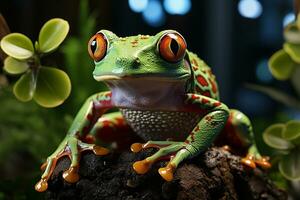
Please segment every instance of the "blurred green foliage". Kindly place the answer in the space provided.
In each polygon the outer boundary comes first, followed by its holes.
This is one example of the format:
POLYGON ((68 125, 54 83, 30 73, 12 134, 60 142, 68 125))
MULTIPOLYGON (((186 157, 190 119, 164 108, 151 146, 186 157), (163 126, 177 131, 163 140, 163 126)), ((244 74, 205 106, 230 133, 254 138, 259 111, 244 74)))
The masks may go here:
POLYGON ((263 134, 263 138, 266 143, 267 144, 274 149, 275 154, 272 158, 278 160, 279 170, 283 176, 287 179, 292 180, 300 180, 300 140, 300 121, 293 120, 286 123, 280 123, 274 124, 269 127, 265 130, 263 134))
POLYGON ((40 175, 39 167, 41 163, 42 159, 46 158, 49 153, 54 150, 66 131, 66 127, 68 127, 70 123, 70 117, 64 117, 59 114, 55 110, 43 109, 33 102, 24 103, 17 100, 13 95, 10 86, 0 91, 1 108, 0 111, 0 156, 0 191, 5 198, 6 199, 37 199, 40 195, 33 190, 35 182, 40 175))
MULTIPOLYGON (((270 126, 264 129, 262 134, 259 139, 261 148, 263 153, 267 153, 271 158, 272 166, 273 166, 269 174, 272 179, 278 186, 287 190, 293 194, 299 193, 299 191, 295 193, 290 186, 292 182, 300 180, 300 120, 293 120, 282 112, 280 113, 281 117, 275 117, 275 121, 269 122, 270 126), (285 123, 277 123, 279 121, 285 123)), ((286 81, 290 81, 296 95, 290 95, 285 92, 272 87, 252 84, 248 85, 249 88, 265 93, 275 100, 281 103, 286 107, 300 112, 300 31, 300 15, 298 15, 296 21, 286 26, 284 30, 284 35, 285 41, 283 45, 283 48, 274 53, 269 60, 269 69, 272 74, 277 80, 286 81)), ((267 119, 263 119, 264 123, 268 121, 267 119)))
POLYGON ((79 14, 77 35, 69 37, 64 43, 62 50, 65 57, 65 66, 68 66, 66 70, 71 79, 73 91, 72 91, 70 100, 67 105, 71 112, 75 115, 74 111, 77 111, 81 105, 86 99, 89 96, 97 92, 105 90, 106 88, 104 84, 95 81, 92 75, 94 69, 94 65, 92 60, 88 54, 87 47, 89 39, 97 32, 95 27, 96 23, 96 13, 89 14, 88 0, 81 0, 79 8, 79 14))
MULTIPOLYGON (((270 71, 275 78, 279 80, 290 80, 293 86, 297 96, 296 97, 289 95, 284 92, 269 87, 259 86, 254 86, 253 88, 264 92, 285 105, 300 111, 300 80, 299 78, 300 72, 300 16, 299 14, 297 20, 286 26, 284 32, 285 42, 282 49, 272 55, 269 61, 269 67, 270 71)), ((279 172, 287 179, 293 181, 300 180, 300 121, 292 120, 285 123, 276 123, 268 127, 263 134, 263 139, 266 144, 271 147, 273 152, 272 159, 274 163, 274 166, 278 166, 279 172)))
MULTIPOLYGON (((41 173, 39 166, 56 147, 61 141, 65 135, 72 121, 74 116, 86 98, 92 94, 105 89, 104 85, 97 82, 93 79, 92 73, 94 65, 87 52, 87 43, 91 36, 95 34, 95 14, 90 14, 88 4, 88 0, 81 0, 78 12, 78 29, 77 34, 67 38, 59 52, 64 56, 61 64, 58 59, 56 62, 62 66, 66 66, 64 69, 69 76, 72 82, 72 93, 62 106, 52 109, 40 107, 32 101, 28 102, 19 102, 12 94, 13 88, 11 84, 7 86, 1 86, 0 80, 0 102, 1 106, 0 113, 0 200, 5 199, 41 199, 44 194, 37 193, 34 189, 34 184, 39 180, 41 173)), ((13 60, 11 65, 11 59, 10 62, 11 66, 10 70, 15 70, 13 64, 20 61, 13 60)), ((53 50, 57 47, 46 47, 53 50)), ((12 78, 12 83, 14 83, 15 78, 12 78)), ((22 72, 23 69, 17 68, 22 72)), ((27 67, 22 66, 27 70, 27 67)), ((54 57, 49 59, 56 59, 54 57)))

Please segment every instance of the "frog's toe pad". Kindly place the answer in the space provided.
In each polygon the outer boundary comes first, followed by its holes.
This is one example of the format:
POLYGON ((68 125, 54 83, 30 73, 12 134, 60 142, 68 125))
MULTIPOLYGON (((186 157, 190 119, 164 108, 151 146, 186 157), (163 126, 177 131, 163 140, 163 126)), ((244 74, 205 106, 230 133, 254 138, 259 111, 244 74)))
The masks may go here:
POLYGON ((47 190, 48 186, 47 180, 45 179, 41 179, 35 186, 35 190, 39 192, 43 192, 47 190))
POLYGON ((269 158, 267 157, 263 157, 260 159, 255 160, 256 165, 257 165, 264 169, 268 169, 272 167, 271 163, 269 162, 269 158))
POLYGON ((145 158, 145 160, 138 161, 133 164, 133 169, 139 174, 144 174, 148 172, 151 167, 152 164, 149 160, 148 162, 145 158))
POLYGON ((63 177, 66 182, 71 183, 75 183, 79 180, 78 167, 71 167, 63 173, 63 177))
POLYGON ((174 177, 174 174, 173 176, 175 169, 175 167, 171 164, 166 165, 168 166, 159 169, 158 171, 162 178, 166 180, 167 181, 172 181, 174 177))
POLYGON ((252 156, 247 156, 244 158, 242 158, 241 162, 243 165, 253 169, 257 168, 256 167, 256 163, 255 165, 254 157, 252 156))
POLYGON ((95 155, 100 156, 102 156, 106 155, 110 153, 109 149, 107 149, 107 148, 95 145, 93 147, 93 151, 95 155))
POLYGON ((131 145, 131 151, 135 153, 136 153, 140 152, 143 148, 143 144, 141 143, 135 143, 131 145))

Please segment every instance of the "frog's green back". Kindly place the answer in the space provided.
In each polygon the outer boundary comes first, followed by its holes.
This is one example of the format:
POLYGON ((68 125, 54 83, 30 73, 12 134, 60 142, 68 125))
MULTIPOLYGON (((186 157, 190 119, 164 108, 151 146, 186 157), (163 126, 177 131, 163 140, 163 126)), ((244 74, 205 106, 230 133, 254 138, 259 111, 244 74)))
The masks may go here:
POLYGON ((189 51, 187 51, 187 55, 192 72, 193 80, 192 88, 194 93, 201 94, 205 96, 211 97, 215 99, 219 100, 219 92, 217 82, 215 76, 212 72, 211 68, 201 59, 195 54, 189 51))

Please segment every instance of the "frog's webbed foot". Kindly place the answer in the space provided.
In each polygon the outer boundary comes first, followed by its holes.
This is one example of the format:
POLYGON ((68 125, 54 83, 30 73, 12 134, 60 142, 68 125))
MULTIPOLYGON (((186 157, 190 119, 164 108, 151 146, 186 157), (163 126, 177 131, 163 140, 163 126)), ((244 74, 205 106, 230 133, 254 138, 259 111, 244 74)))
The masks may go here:
POLYGON ((247 155, 247 156, 241 159, 241 163, 246 166, 250 168, 254 169, 258 166, 264 169, 268 169, 271 168, 271 163, 269 161, 269 157, 262 157, 258 158, 250 154, 247 155))
POLYGON ((242 164, 250 168, 255 169, 257 166, 263 168, 263 169, 267 169, 271 168, 272 165, 271 164, 269 161, 269 157, 265 156, 261 156, 258 151, 255 145, 253 145, 249 148, 247 156, 243 158, 242 157, 241 162, 242 164))
POLYGON ((158 151, 151 156, 148 157, 143 160, 135 162, 133 165, 133 169, 139 174, 144 174, 149 171, 150 167, 151 169, 152 164, 160 160, 169 160, 168 164, 164 167, 160 168, 158 171, 161 176, 167 181, 169 181, 173 180, 173 175, 179 163, 190 155, 190 152, 185 148, 187 144, 183 142, 165 141, 150 141, 144 144, 139 143, 135 143, 131 145, 131 150, 136 153, 137 152, 141 151, 143 149, 151 148, 155 148, 159 149, 158 151))
POLYGON ((52 174, 56 166, 58 159, 64 156, 68 156, 71 160, 71 164, 69 168, 63 173, 63 177, 66 181, 70 183, 74 183, 79 180, 79 176, 78 172, 79 168, 79 164, 81 152, 88 150, 92 150, 96 155, 105 155, 109 153, 109 150, 103 147, 97 146, 95 144, 91 144, 85 143, 74 137, 69 138, 64 140, 53 154, 48 157, 46 162, 40 167, 44 172, 41 177, 41 179, 35 186, 36 191, 40 192, 44 192, 48 187, 48 181, 52 174))

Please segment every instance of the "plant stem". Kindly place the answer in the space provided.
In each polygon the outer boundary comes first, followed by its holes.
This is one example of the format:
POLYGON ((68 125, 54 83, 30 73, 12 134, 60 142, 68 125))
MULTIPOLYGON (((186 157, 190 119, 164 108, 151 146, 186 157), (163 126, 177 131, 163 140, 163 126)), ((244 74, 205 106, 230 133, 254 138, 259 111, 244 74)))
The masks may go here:
POLYGON ((300 9, 300 0, 294 0, 294 11, 297 18, 297 14, 299 13, 300 9))

